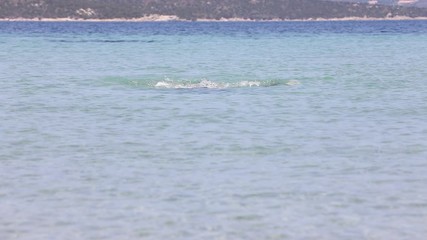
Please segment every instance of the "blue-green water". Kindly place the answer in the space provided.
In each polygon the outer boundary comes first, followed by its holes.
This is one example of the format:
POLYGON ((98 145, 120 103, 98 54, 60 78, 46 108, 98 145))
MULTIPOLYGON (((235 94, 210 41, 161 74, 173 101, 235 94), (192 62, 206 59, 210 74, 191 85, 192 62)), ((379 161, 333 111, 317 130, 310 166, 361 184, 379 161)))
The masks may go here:
POLYGON ((359 22, 209 23, 52 23, 0 22, 0 239, 292 239, 353 239, 422 240, 427 238, 427 21, 367 21, 359 22))

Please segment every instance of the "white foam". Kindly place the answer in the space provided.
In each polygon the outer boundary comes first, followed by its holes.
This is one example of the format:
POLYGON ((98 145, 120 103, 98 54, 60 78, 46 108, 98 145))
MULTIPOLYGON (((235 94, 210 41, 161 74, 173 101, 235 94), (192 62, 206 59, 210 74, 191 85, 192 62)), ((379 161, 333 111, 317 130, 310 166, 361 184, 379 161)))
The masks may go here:
MULTIPOLYGON (((178 89, 192 89, 203 88, 214 89, 233 88, 246 87, 250 87, 271 86, 261 81, 243 81, 232 83, 216 82, 204 79, 199 82, 195 82, 175 81, 168 79, 158 82, 153 86, 157 88, 178 89)), ((283 84, 291 86, 300 84, 300 82, 296 80, 290 80, 283 84)))
POLYGON ((223 88, 220 84, 207 80, 202 80, 201 82, 197 84, 193 84, 193 87, 200 88, 223 88))
POLYGON ((182 82, 164 81, 160 81, 155 84, 156 89, 157 88, 164 88, 183 89, 204 88, 213 88, 211 89, 219 88, 223 88, 228 87, 228 84, 217 83, 212 81, 206 80, 202 80, 202 81, 195 83, 187 82, 189 83, 182 82))
POLYGON ((161 81, 156 83, 155 87, 160 88, 169 88, 170 86, 170 84, 164 81, 161 81))
POLYGON ((261 86, 261 82, 257 81, 242 81, 238 83, 237 86, 240 87, 257 87, 261 86))

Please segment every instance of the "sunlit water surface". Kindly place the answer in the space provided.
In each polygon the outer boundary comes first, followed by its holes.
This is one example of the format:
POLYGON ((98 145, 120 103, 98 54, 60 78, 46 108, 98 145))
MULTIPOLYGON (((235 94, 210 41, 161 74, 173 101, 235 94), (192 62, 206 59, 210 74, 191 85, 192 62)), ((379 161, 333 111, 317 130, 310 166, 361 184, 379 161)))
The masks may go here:
POLYGON ((0 22, 0 239, 71 239, 333 239, 427 240, 427 21, 365 21, 357 22, 213 23, 53 23, 0 22))

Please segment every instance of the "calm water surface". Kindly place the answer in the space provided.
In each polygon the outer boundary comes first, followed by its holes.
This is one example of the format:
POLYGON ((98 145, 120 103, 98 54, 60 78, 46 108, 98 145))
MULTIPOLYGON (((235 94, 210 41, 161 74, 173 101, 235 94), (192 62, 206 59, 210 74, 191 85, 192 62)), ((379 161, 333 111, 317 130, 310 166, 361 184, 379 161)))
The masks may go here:
POLYGON ((427 235, 427 21, 358 21, 352 22, 217 23, 61 23, 0 22, 0 239, 284 239, 349 239, 424 240, 427 235))

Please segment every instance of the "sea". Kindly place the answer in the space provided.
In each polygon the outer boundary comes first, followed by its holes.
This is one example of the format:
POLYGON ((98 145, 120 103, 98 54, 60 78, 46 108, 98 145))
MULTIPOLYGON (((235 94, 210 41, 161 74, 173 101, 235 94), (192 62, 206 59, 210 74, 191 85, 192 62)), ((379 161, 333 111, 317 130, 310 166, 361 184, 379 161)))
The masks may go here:
POLYGON ((427 240, 427 21, 403 21, 234 22, 0 22, 0 240, 41 240, 51 239, 72 240, 132 240, 136 239, 171 240, 211 239, 250 240, 286 239, 297 240, 427 240))

